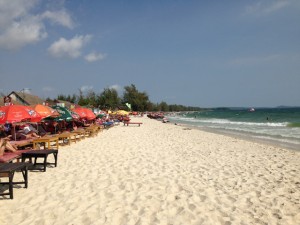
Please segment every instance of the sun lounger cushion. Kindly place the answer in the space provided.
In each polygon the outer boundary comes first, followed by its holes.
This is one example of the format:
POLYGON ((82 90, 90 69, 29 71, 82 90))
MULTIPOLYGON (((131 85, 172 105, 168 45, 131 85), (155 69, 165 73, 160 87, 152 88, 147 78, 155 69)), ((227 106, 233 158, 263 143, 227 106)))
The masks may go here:
POLYGON ((19 157, 23 154, 21 153, 25 153, 29 151, 32 151, 32 149, 28 149, 26 150, 19 150, 15 152, 3 152, 5 153, 1 156, 0 157, 0 163, 7 163, 13 161, 14 159, 21 158, 19 157))
POLYGON ((0 163, 7 163, 13 161, 15 159, 20 157, 20 155, 14 153, 6 152, 1 156, 0 157, 0 163))

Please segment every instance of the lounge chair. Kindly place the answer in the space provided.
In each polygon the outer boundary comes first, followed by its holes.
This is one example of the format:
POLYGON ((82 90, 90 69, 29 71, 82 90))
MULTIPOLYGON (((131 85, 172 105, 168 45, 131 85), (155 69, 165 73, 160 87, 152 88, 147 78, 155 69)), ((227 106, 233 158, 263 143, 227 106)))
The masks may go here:
POLYGON ((26 159, 29 159, 29 162, 32 163, 32 158, 34 158, 33 168, 30 169, 34 169, 41 170, 45 172, 48 164, 52 164, 56 167, 57 166, 58 150, 52 149, 48 149, 46 150, 33 150, 22 153, 22 162, 25 162, 26 159), (54 163, 51 163, 46 160, 51 153, 54 157, 54 163), (44 161, 42 162, 37 162, 37 158, 40 158, 44 161), (38 165, 40 165, 43 167, 39 168, 35 167, 38 165))
POLYGON ((4 164, 0 164, 0 177, 7 177, 9 181, 5 182, 1 180, 0 184, 8 185, 8 193, 1 192, 0 195, 0 196, 4 196, 9 195, 10 199, 13 199, 13 185, 18 184, 24 184, 25 188, 29 187, 28 186, 28 167, 32 165, 29 163, 2 163, 4 164), (16 171, 21 171, 23 176, 24 181, 13 181, 14 177, 14 175, 16 171))
POLYGON ((135 124, 139 126, 144 123, 140 122, 136 122, 126 121, 122 122, 124 123, 124 127, 126 124, 127 126, 133 124, 135 124))
POLYGON ((20 157, 21 156, 15 153, 9 152, 3 152, 5 153, 1 156, 0 157, 0 163, 9 163, 14 161, 15 160, 19 160, 20 157))
POLYGON ((27 152, 32 151, 32 149, 29 149, 25 150, 19 150, 15 152, 3 152, 5 153, 1 156, 0 157, 0 164, 3 163, 8 163, 15 162, 13 161, 19 162, 19 160, 21 157, 22 153, 26 153, 27 152))

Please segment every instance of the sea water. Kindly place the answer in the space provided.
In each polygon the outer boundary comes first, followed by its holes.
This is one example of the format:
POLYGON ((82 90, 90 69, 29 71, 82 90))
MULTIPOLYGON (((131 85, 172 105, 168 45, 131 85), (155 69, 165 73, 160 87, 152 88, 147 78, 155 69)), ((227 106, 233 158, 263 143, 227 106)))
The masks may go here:
POLYGON ((242 108, 218 108, 214 109, 209 109, 198 112, 185 112, 167 115, 170 122, 179 123, 218 133, 221 133, 230 135, 239 136, 242 138, 250 139, 292 149, 296 150, 300 150, 300 108, 261 108, 253 110, 242 108))

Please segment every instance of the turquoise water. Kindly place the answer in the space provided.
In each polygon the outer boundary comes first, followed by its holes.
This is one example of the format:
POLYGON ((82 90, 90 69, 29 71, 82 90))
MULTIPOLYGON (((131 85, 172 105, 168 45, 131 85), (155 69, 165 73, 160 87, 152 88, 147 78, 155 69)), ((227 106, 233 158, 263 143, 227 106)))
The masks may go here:
POLYGON ((285 147, 300 150, 300 108, 265 108, 255 109, 254 113, 247 109, 221 108, 217 109, 214 109, 196 112, 169 114, 168 119, 172 122, 179 123, 219 132, 236 135, 243 136, 248 139, 254 139, 272 143, 285 147))

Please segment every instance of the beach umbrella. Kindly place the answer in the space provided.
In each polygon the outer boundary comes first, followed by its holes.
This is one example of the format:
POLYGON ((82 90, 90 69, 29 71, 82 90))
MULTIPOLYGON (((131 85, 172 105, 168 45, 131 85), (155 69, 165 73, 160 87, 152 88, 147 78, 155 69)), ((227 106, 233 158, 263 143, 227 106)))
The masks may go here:
POLYGON ((72 109, 72 112, 74 112, 78 114, 80 118, 86 118, 86 115, 84 111, 82 110, 80 109, 82 108, 76 108, 72 109))
POLYGON ((87 108, 82 107, 78 107, 72 110, 72 111, 78 114, 80 117, 81 118, 89 120, 92 120, 96 118, 96 116, 93 112, 93 111, 87 108))
POLYGON ((23 121, 28 120, 31 122, 39 122, 42 118, 42 116, 31 107, 22 105, 11 105, 7 106, 4 106, 0 107, 0 124, 3 124, 7 122, 10 123, 20 122, 23 121))
POLYGON ((98 116, 95 117, 99 118, 102 118, 106 116, 106 114, 100 114, 102 113, 96 115, 98 116))
POLYGON ((50 107, 45 105, 38 104, 33 107, 35 110, 36 111, 43 117, 41 118, 52 117, 57 117, 61 115, 54 109, 50 107))
POLYGON ((129 115, 129 112, 128 112, 124 110, 119 110, 115 112, 117 115, 129 115))
POLYGON ((72 118, 75 120, 76 120, 80 119, 80 115, 77 113, 73 111, 71 111, 72 118))
POLYGON ((66 108, 61 106, 53 105, 55 106, 50 106, 57 111, 60 115, 53 120, 59 121, 64 120, 69 121, 73 120, 72 112, 66 108))

